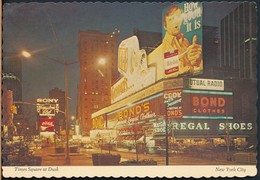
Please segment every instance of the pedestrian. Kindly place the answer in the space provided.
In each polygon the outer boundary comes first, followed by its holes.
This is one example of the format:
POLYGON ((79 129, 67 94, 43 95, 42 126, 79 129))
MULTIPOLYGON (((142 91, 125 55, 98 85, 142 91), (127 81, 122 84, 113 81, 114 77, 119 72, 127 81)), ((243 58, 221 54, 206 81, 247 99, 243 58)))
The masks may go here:
POLYGON ((47 146, 49 146, 49 136, 48 138, 47 136, 46 141, 47 146))

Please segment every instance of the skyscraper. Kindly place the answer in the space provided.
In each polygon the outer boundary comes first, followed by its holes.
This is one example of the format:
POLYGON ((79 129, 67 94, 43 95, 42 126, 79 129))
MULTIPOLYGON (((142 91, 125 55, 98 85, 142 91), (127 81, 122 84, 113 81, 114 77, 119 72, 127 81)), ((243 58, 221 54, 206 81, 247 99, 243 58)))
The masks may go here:
MULTIPOLYGON (((17 54, 13 53, 3 53, 2 72, 2 81, 4 85, 5 85, 7 89, 13 91, 13 100, 16 101, 22 101, 22 61, 20 57, 17 54)), ((20 111, 19 108, 18 111, 20 111)))
MULTIPOLYGON (((7 90, 13 91, 12 92, 13 101, 22 101, 22 60, 20 56, 17 53, 3 52, 2 71, 2 86, 7 90)), ((24 106, 20 104, 15 104, 17 109, 17 113, 13 117, 13 123, 15 124, 20 123, 27 124, 27 123, 24 119, 23 110, 24 106)))
POLYGON ((239 78, 252 79, 256 79, 256 56, 257 52, 256 48, 257 40, 256 42, 257 32, 257 25, 256 8, 256 4, 252 2, 243 2, 233 11, 229 14, 223 19, 221 21, 221 56, 220 67, 228 67, 231 69, 237 69, 239 73, 239 78))
POLYGON ((97 31, 80 31, 79 34, 78 54, 80 65, 80 74, 78 106, 79 107, 77 120, 78 119, 80 120, 81 130, 83 135, 89 135, 89 132, 92 126, 91 114, 111 104, 110 88, 112 84, 116 81, 118 76, 117 67, 117 36, 111 34, 107 34, 101 33, 97 31))

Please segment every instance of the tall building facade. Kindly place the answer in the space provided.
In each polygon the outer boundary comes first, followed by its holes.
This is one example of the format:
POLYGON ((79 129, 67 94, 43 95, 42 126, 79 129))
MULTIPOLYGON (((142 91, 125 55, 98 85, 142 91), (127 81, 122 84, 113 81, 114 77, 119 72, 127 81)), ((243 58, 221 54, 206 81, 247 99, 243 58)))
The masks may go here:
POLYGON ((79 40, 78 49, 78 54, 80 65, 80 76, 79 89, 78 110, 78 115, 77 119, 79 119, 81 127, 81 131, 83 135, 89 135, 92 125, 91 114, 111 104, 111 100, 110 89, 112 84, 118 79, 117 62, 117 37, 110 34, 106 34, 95 31, 80 31, 78 35, 79 40))
POLYGON ((204 69, 207 69, 211 67, 215 67, 217 66, 219 61, 220 47, 220 40, 218 34, 218 27, 210 26, 203 26, 203 61, 204 69))
MULTIPOLYGON (((11 90, 13 93, 13 100, 16 101, 22 101, 22 60, 20 56, 15 53, 3 53, 2 70, 2 84, 6 86, 7 90, 11 90)), ((20 107, 18 107, 18 113, 21 113, 22 111, 20 107)))
MULTIPOLYGON (((3 100, 2 104, 5 112, 7 111, 5 110, 9 111, 9 109, 6 109, 7 101, 4 100, 6 99, 5 95, 7 91, 12 91, 12 104, 16 101, 22 101, 22 83, 23 85, 22 78, 22 58, 17 53, 3 52, 2 71, 2 85, 3 95, 2 93, 3 100)), ((15 104, 16 108, 16 113, 12 115, 12 121, 11 125, 10 130, 13 131, 15 129, 11 130, 11 129, 19 124, 21 125, 19 126, 25 127, 28 125, 28 121, 24 117, 24 110, 25 106, 21 104, 15 104)), ((3 116, 3 121, 7 121, 5 116, 3 116)), ((19 129, 19 127, 16 128, 19 129)))
POLYGON ((65 92, 62 90, 58 88, 54 88, 49 91, 49 98, 54 99, 58 99, 59 108, 60 112, 55 115, 54 120, 54 127, 57 132, 60 133, 60 131, 65 129, 65 113, 64 115, 65 109, 65 92))
POLYGON ((221 21, 221 56, 220 67, 227 67, 231 69, 237 70, 239 78, 252 79, 256 79, 256 57, 257 51, 256 47, 257 43, 257 23, 256 8, 256 4, 251 2, 243 2, 233 11, 229 14, 223 19, 221 21))
MULTIPOLYGON (((225 87, 234 93, 234 105, 233 107, 236 119, 241 122, 248 122, 252 123, 254 127, 257 127, 256 119, 257 115, 257 107, 255 106, 257 99, 257 52, 257 27, 256 4, 252 2, 243 2, 235 9, 225 17, 221 21, 221 55, 219 65, 219 69, 221 69, 222 78, 225 79, 225 87)), ((252 131, 253 135, 248 138, 249 143, 252 143, 249 141, 255 142, 256 136, 256 131, 252 131)))

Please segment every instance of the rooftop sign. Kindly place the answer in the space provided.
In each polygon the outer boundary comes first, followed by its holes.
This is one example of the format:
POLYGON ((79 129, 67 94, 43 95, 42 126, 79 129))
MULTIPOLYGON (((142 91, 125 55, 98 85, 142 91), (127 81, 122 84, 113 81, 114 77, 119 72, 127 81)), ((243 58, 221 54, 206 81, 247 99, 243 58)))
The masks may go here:
POLYGON ((49 116, 54 116, 56 115, 54 114, 59 112, 59 108, 58 99, 43 98, 39 98, 35 101, 37 101, 37 112, 38 112, 40 116, 44 116, 51 117, 49 116))
POLYGON ((139 50, 139 42, 136 36, 133 36, 125 40, 120 43, 118 51, 118 70, 123 76, 118 82, 111 87, 111 103, 114 103, 140 90, 154 83, 155 83, 155 68, 153 67, 148 68, 147 63, 147 56, 145 50, 139 50))
POLYGON ((194 89, 210 90, 214 90, 223 91, 224 89, 224 80, 210 79, 205 79, 193 78, 189 78, 188 81, 187 88, 194 89))

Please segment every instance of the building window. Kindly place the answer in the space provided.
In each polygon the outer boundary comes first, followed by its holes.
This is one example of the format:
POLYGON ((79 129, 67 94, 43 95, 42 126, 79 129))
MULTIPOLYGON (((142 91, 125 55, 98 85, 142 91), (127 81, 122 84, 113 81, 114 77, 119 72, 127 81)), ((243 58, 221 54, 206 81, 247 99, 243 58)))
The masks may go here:
POLYGON ((93 109, 98 109, 99 108, 98 104, 94 104, 93 107, 93 109))

